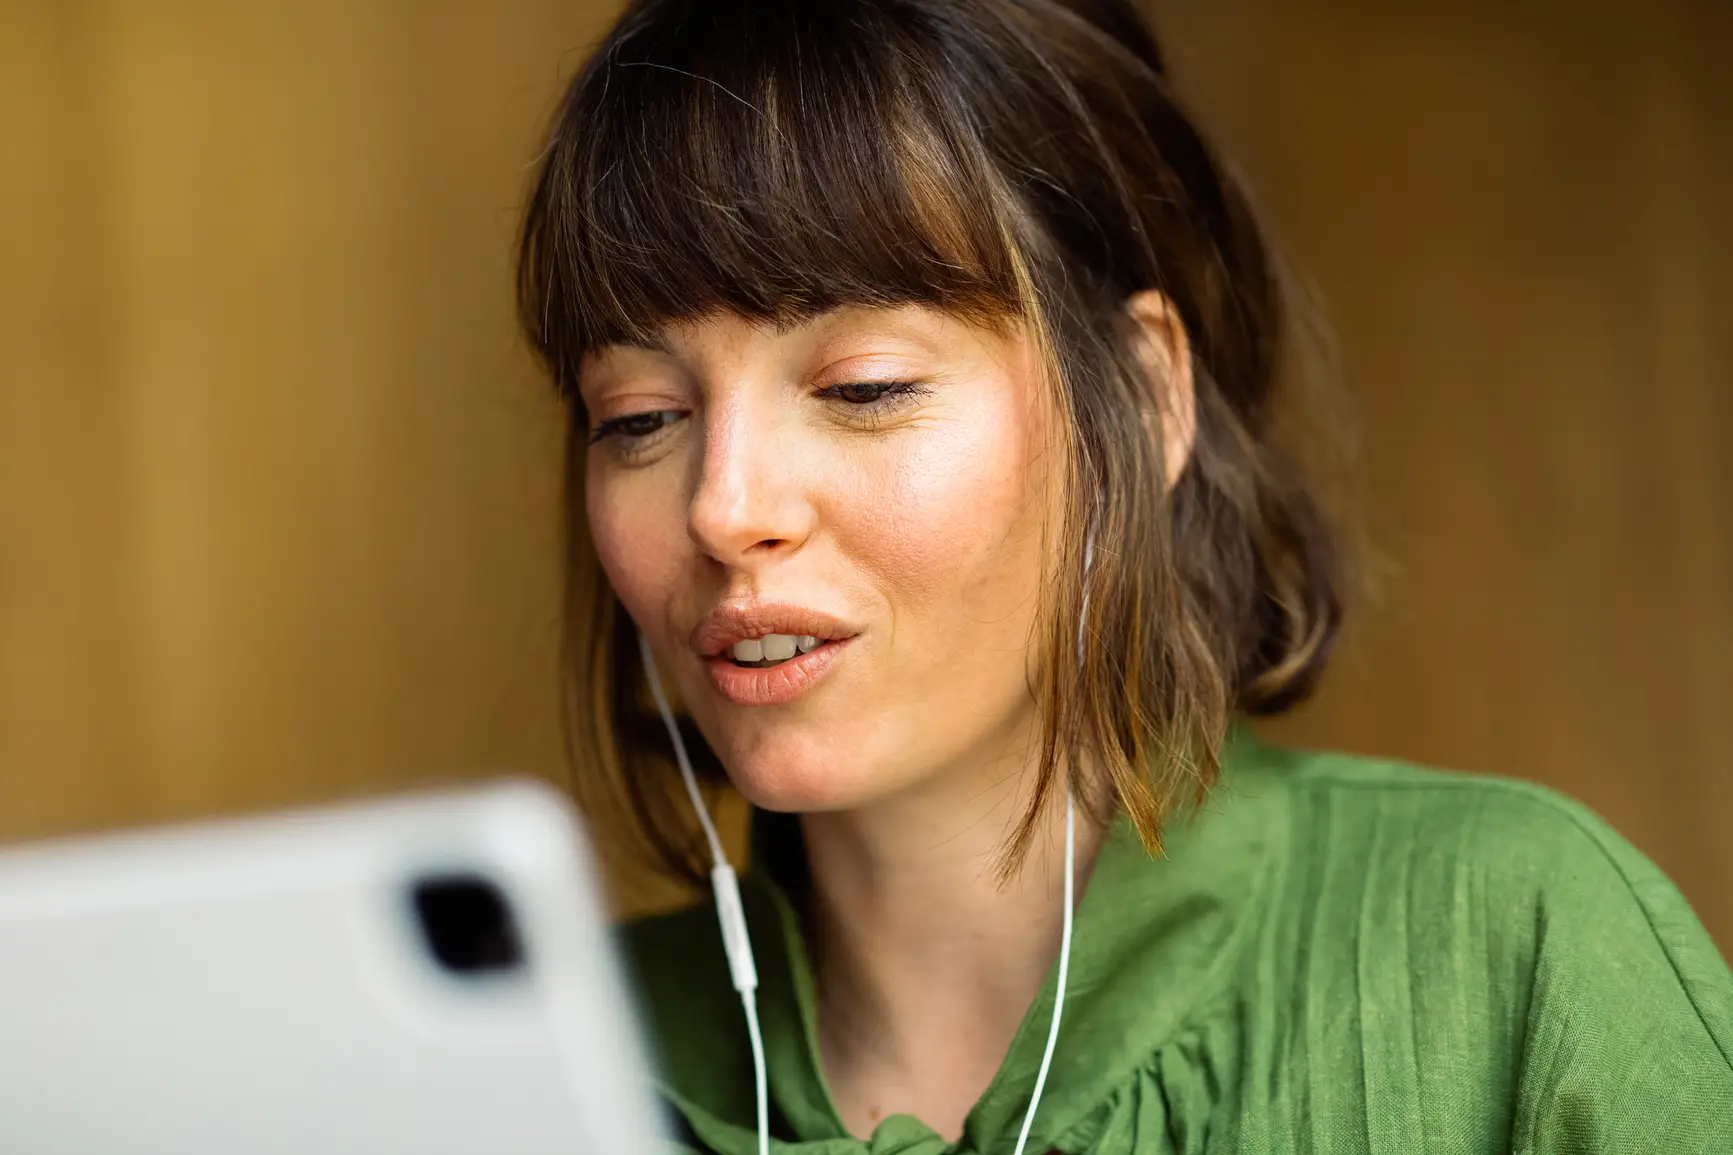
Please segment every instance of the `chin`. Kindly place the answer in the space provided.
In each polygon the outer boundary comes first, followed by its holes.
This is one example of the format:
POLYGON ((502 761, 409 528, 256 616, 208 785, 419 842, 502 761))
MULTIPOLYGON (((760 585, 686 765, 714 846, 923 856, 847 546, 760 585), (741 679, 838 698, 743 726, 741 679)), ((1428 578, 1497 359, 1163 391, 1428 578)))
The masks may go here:
POLYGON ((865 805, 889 792, 891 785, 879 762, 835 734, 827 740, 804 741, 793 735, 745 744, 723 743, 717 748, 732 784, 753 806, 770 811, 794 813, 845 810, 865 805))

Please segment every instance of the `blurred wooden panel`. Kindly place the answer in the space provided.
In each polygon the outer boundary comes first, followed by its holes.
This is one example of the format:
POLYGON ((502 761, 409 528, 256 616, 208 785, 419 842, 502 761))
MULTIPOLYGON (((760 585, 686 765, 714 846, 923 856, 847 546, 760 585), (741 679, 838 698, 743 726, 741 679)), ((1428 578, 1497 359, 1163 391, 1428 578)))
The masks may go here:
POLYGON ((565 78, 613 9, 594 0, 493 3, 12 3, 0 7, 0 138, 8 142, 0 202, 0 836, 10 837, 315 800, 510 767, 561 776, 556 701, 559 410, 514 337, 510 246, 536 137, 565 78))
POLYGON ((1280 732, 1297 739, 1541 779, 1589 802, 1676 878, 1725 947, 1733 937, 1733 625, 1733 131, 1733 85, 1721 57, 1733 38, 1733 4, 1673 0, 1638 6, 1558 0, 1384 5, 1353 0, 1171 0, 1161 6, 1183 82, 1250 174, 1292 257, 1320 287, 1338 331, 1347 377, 1361 407, 1370 519, 1391 561, 1381 605, 1362 620, 1320 702, 1280 732))
MULTIPOLYGON (((612 6, 607 0, 256 3, 0 0, 0 588, 0 838, 282 804, 516 766, 561 775, 555 703, 558 415, 512 333, 509 244, 537 126, 612 6)), ((1365 419, 1365 456, 1374 525, 1395 564, 1320 703, 1285 732, 1315 741, 1545 779, 1591 802, 1677 877, 1724 943, 1733 942, 1733 847, 1718 830, 1733 808, 1733 416, 1729 410, 1730 86, 1715 53, 1733 40, 1733 7, 1713 0, 1612 3, 1164 0, 1159 11, 1182 81, 1251 176, 1291 252, 1327 298, 1365 419)), ((622 903, 654 902, 667 893, 627 876, 622 903)))

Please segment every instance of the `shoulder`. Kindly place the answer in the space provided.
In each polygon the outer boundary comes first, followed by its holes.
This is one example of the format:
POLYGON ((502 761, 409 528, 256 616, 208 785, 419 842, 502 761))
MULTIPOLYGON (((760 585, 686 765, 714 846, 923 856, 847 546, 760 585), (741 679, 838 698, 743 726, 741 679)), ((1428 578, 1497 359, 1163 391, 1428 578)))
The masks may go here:
POLYGON ((623 958, 659 1071, 666 1085, 701 1094, 720 1073, 734 1070, 746 1045, 741 1020, 739 997, 732 987, 714 909, 706 902, 633 920, 619 927, 623 958))
POLYGON ((1473 881, 1507 899, 1525 897, 1562 911, 1582 901, 1604 910, 1609 903, 1626 905, 1657 933, 1668 933, 1677 912, 1689 913, 1688 903, 1659 869, 1587 806, 1557 791, 1535 783, 1487 775, 1422 767, 1401 761, 1298 750, 1272 750, 1267 756, 1281 773, 1295 819, 1329 838, 1306 839, 1322 855, 1352 854, 1359 862, 1402 874, 1414 882, 1447 882, 1454 888, 1473 881))
MULTIPOLYGON (((755 1137, 756 1098, 753 1048, 741 995, 733 986, 715 907, 707 900, 688 907, 630 921, 619 928, 625 965, 632 980, 657 1071, 658 1084, 677 1132, 702 1149, 744 1149, 755 1137)), ((750 873, 740 879, 742 900, 760 982, 755 1005, 773 1083, 792 1050, 801 1046, 805 1029, 797 991, 795 950, 799 928, 783 894, 763 877, 750 873)))
POLYGON ((1266 973, 1291 976, 1280 994, 1303 1005, 1296 1029, 1322 1053, 1358 1055, 1365 1103, 1398 1104, 1437 1129, 1471 1118, 1492 1138, 1524 1153, 1708 1149, 1706 1137, 1733 1134, 1733 974, 1680 892, 1654 864, 1583 804, 1537 784, 1376 759, 1261 747, 1237 791, 1267 816, 1278 867, 1263 938, 1266 973))
POLYGON ((655 971, 669 961, 678 961, 678 956, 689 956, 699 944, 698 940, 713 938, 715 912, 707 903, 695 902, 681 907, 640 916, 623 922, 618 928, 620 940, 628 962, 635 969, 647 968, 655 971), (669 960, 670 953, 675 953, 676 959, 669 960), (676 952, 670 948, 682 948, 676 952))
MULTIPOLYGON (((685 1126, 695 1119, 751 1119, 754 1110, 751 1050, 739 993, 733 988, 714 906, 705 900, 684 908, 630 920, 618 928, 623 960, 634 991, 663 1094, 685 1126)), ((785 974, 773 949, 775 913, 768 897, 748 879, 743 880, 742 895, 765 983, 781 982, 785 974)), ((783 1029, 772 1004, 759 1003, 767 1034, 783 1029)))
POLYGON ((739 1000, 728 979, 729 973, 714 910, 708 903, 700 903, 627 921, 619 929, 623 960, 654 1039, 659 1042, 676 1033, 683 1043, 692 1025, 731 1024, 738 1016, 739 1000))
POLYGON ((1535 1030, 1572 1027, 1598 1017, 1598 1029, 1671 1015, 1671 1029, 1694 1038, 1701 1053, 1725 1070, 1733 1067, 1733 974, 1683 895, 1657 866, 1584 804, 1537 783, 1340 754, 1269 751, 1288 801, 1291 872, 1327 889, 1331 879, 1355 917, 1354 933, 1376 943, 1405 943, 1404 982, 1456 982, 1491 971, 1535 1030))

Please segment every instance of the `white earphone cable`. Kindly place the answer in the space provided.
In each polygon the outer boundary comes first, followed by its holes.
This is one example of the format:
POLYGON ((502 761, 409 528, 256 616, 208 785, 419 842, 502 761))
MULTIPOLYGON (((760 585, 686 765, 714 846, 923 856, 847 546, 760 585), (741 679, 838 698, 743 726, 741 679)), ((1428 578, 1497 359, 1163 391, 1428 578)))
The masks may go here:
POLYGON ((1062 944, 1059 958, 1055 1002, 1046 1046, 1014 1153, 1023 1155, 1036 1114, 1057 1044, 1067 980, 1072 936, 1074 898, 1073 889, 1074 863, 1074 807, 1071 789, 1068 783, 1066 801, 1066 837, 1062 944))
POLYGON ((736 874, 729 862, 698 785, 684 743, 661 684, 647 640, 639 634, 640 658, 656 705, 673 746, 678 767, 709 846, 713 865, 711 873, 714 898, 733 985, 740 995, 753 1055, 759 1155, 769 1155, 767 1064, 756 1003, 757 973, 736 874))
POLYGON ((654 700, 671 741, 680 773, 708 843, 713 863, 719 865, 727 863, 726 856, 718 834, 700 792, 683 739, 674 718, 659 677, 647 639, 640 633, 638 638, 641 661, 654 700))
MULTIPOLYGON (((1073 790, 1068 774, 1066 788, 1066 819, 1063 894, 1062 940, 1058 968, 1054 1006, 1046 1047, 1013 1155, 1023 1155, 1056 1049, 1067 985, 1074 916, 1075 832, 1075 811, 1073 790)), ((1089 603, 1087 579, 1083 588, 1077 634, 1077 653, 1080 668, 1085 655, 1087 614, 1089 603)), ((1093 528, 1085 538, 1083 568, 1086 579, 1093 565, 1093 528)))

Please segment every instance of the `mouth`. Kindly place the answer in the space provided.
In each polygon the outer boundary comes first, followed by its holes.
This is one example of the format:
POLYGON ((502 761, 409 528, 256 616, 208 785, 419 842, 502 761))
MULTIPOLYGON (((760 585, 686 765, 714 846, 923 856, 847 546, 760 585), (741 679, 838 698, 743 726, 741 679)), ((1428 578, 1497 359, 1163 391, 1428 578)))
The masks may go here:
POLYGON ((794 641, 794 653, 788 657, 777 657, 789 647, 786 641, 771 640, 770 657, 763 656, 763 641, 776 635, 767 635, 757 639, 744 639, 730 646, 729 651, 709 657, 704 664, 712 686, 727 702, 744 707, 760 707, 786 705, 804 696, 827 675, 852 647, 850 638, 827 640, 811 635, 781 635, 794 641), (803 652, 800 646, 802 640, 816 644, 803 652), (755 652, 762 655, 755 660, 750 657, 755 652), (738 658, 736 653, 745 653, 746 659, 738 658))
POLYGON ((831 615, 790 604, 736 602, 718 607, 699 622, 690 642, 703 660, 713 687, 729 702, 743 706, 765 706, 789 703, 804 695, 828 673, 859 632, 831 615))

